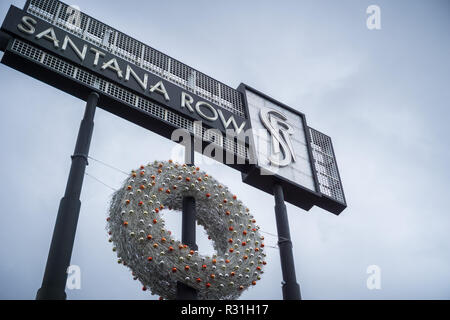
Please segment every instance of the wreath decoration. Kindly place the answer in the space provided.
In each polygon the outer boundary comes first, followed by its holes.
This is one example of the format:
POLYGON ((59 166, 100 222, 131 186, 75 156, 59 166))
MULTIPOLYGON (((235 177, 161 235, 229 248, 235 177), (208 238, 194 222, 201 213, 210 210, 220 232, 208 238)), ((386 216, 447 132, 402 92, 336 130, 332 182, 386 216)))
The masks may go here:
POLYGON ((198 290, 198 299, 237 299, 243 291, 252 286, 260 279, 265 264, 264 239, 259 233, 259 228, 249 210, 237 197, 215 179, 199 169, 185 164, 181 165, 170 160, 163 162, 156 162, 132 171, 122 187, 113 194, 107 220, 107 229, 110 241, 114 244, 113 251, 117 253, 119 263, 129 267, 135 280, 139 280, 143 285, 143 290, 149 289, 152 294, 158 294, 161 299, 175 299, 178 281, 198 290), (161 214, 163 210, 182 210, 182 199, 185 195, 196 198, 196 211, 197 223, 203 226, 213 244, 216 253, 211 256, 204 256, 172 237, 171 231, 167 230, 161 214))

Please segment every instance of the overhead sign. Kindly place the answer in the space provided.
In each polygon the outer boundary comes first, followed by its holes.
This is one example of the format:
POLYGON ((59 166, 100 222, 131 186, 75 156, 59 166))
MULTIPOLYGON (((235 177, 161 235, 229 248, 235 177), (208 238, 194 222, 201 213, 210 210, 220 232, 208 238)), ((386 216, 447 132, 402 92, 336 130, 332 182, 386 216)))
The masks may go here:
POLYGON ((286 201, 307 210, 316 205, 337 214, 341 212, 346 206, 344 195, 330 138, 307 126, 305 115, 242 83, 239 90, 245 95, 250 124, 252 128, 252 143, 255 151, 256 164, 253 169, 243 173, 243 181, 271 194, 274 183, 282 184, 286 201))
POLYGON ((153 49, 80 12, 75 22, 66 17, 70 7, 60 1, 52 0, 37 0, 28 2, 24 11, 12 5, 2 25, 2 31, 13 37, 1 62, 8 65, 80 98, 84 98, 87 91, 96 90, 102 97, 100 107, 169 138, 174 129, 185 129, 209 143, 213 142, 222 148, 242 158, 247 159, 245 144, 238 146, 236 141, 225 137, 226 131, 238 134, 249 129, 243 105, 242 96, 238 91, 227 86, 153 49), (219 130, 222 134, 205 132, 209 129, 219 130), (196 127, 195 121, 201 121, 202 126, 196 127), (79 26, 85 26, 82 32, 79 26))
POLYGON ((277 174, 284 178, 292 181, 312 191, 316 191, 311 155, 308 146, 308 138, 306 128, 306 121, 304 115, 295 110, 281 106, 281 104, 277 103, 247 88, 245 92, 247 100, 249 112, 249 118, 252 126, 254 143, 257 157, 257 164, 263 169, 262 174, 267 175, 277 174))
POLYGON ((230 129, 238 132, 247 129, 246 120, 233 114, 229 111, 203 99, 195 94, 181 88, 137 66, 109 53, 42 20, 32 16, 12 6, 3 25, 4 30, 12 34, 73 62, 90 70, 137 93, 197 120, 208 122, 209 126, 224 131, 230 129))
POLYGON ((170 139, 175 129, 184 129, 202 141, 202 149, 211 144, 227 155, 231 154, 234 160, 222 162, 242 172, 244 182, 270 193, 274 183, 282 184, 286 201, 307 210, 316 205, 337 214, 347 207, 331 141, 329 137, 307 126, 305 115, 243 84, 238 89, 234 89, 57 0, 27 0, 24 10, 11 6, 1 28, 1 32, 8 35, 10 41, 4 41, 5 37, 1 37, 0 46, 5 52, 2 59, 3 63, 77 97, 84 100, 93 90, 101 96, 99 107, 170 139))

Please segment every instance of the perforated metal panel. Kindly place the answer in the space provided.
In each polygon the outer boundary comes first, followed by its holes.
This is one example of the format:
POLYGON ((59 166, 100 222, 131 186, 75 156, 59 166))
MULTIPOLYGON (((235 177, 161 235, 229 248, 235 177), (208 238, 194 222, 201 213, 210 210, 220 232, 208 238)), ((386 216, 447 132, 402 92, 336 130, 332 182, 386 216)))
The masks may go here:
POLYGON ((69 63, 17 39, 14 39, 11 47, 11 51, 44 66, 69 78, 76 80, 132 107, 139 109, 143 112, 161 120, 168 122, 175 127, 185 129, 204 141, 210 142, 227 151, 233 153, 242 158, 249 159, 248 149, 244 146, 237 143, 235 140, 227 138, 203 127, 196 126, 193 121, 173 112, 158 104, 154 103, 123 88, 96 76, 90 72, 80 69, 69 63))
POLYGON ((75 10, 62 2, 55 0, 30 0, 25 10, 29 13, 38 17, 54 25, 119 57, 173 83, 186 90, 196 94, 207 100, 220 106, 241 117, 246 118, 242 94, 238 91, 188 66, 170 57, 83 13, 75 10))
POLYGON ((316 171, 320 189, 320 192, 343 204, 346 203, 342 185, 340 178, 332 144, 331 138, 315 129, 309 128, 311 139, 310 143, 312 148, 312 152, 314 161, 314 166, 316 171))

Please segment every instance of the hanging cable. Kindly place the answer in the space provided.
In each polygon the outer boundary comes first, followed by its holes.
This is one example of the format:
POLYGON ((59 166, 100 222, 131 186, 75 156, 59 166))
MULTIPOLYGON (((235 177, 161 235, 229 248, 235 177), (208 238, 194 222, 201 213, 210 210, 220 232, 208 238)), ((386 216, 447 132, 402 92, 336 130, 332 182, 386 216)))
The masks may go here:
POLYGON ((112 169, 121 173, 123 173, 123 174, 128 176, 130 174, 126 172, 113 166, 106 163, 100 160, 94 158, 90 156, 88 156, 88 158, 96 162, 112 169))
POLYGON ((112 187, 103 182, 99 179, 93 176, 86 172, 85 175, 98 182, 105 186, 114 191, 117 191, 117 189, 115 189, 112 187))
POLYGON ((277 235, 272 233, 260 230, 260 232, 261 232, 274 237, 279 237, 277 235))
MULTIPOLYGON (((109 164, 103 161, 94 158, 90 156, 88 156, 88 158, 98 163, 123 174, 128 176, 130 174, 109 164)), ((105 183, 99 179, 87 173, 84 173, 88 176, 94 180, 95 180, 108 188, 114 191, 118 191, 117 190, 105 183)), ((278 235, 277 235, 273 233, 260 230, 260 232, 270 236, 278 239, 278 235)), ((267 245, 265 246, 271 248, 279 250, 278 249, 280 248, 276 245, 274 246, 267 245)), ((282 237, 281 236, 279 240, 283 241, 287 240, 289 240, 282 237)))
MULTIPOLYGON (((278 235, 276 235, 272 233, 260 230, 260 232, 276 238, 278 238, 278 235)), ((284 241, 291 241, 288 239, 283 237, 279 237, 279 240, 284 241)))

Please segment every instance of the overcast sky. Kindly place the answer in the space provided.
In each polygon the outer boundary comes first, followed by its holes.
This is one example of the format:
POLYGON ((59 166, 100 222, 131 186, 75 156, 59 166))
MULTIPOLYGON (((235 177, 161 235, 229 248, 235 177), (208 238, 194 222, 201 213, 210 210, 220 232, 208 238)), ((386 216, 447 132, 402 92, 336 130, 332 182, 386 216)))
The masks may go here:
MULTIPOLYGON (((450 218, 449 211, 450 153, 449 148, 450 2, 446 1, 199 1, 98 1, 76 0, 81 10, 233 87, 243 82, 306 114, 308 125, 332 136, 349 208, 338 217, 314 207, 309 213, 288 204, 297 276, 304 299, 450 299, 450 218), (373 3, 381 7, 381 30, 367 30, 365 9, 373 3), (381 290, 367 290, 368 265, 378 265, 381 269, 381 290)), ((0 106, 0 202, 2 206, 0 229, 0 299, 33 299, 41 283, 59 202, 63 195, 79 124, 84 111, 84 102, 0 64, 1 101, 0 106)), ((141 284, 133 280, 127 268, 117 263, 105 230, 108 204, 112 190, 87 175, 81 198, 82 204, 72 261, 81 268, 81 290, 67 290, 68 299, 158 299, 141 290, 141 284)), ((174 146, 171 141, 98 109, 90 155, 126 171, 153 160, 167 160, 174 146)), ((202 162, 201 167, 226 185, 250 207, 263 231, 276 234, 272 197, 242 183, 238 172, 221 165, 202 162)), ((278 249, 269 247, 266 268, 261 281, 242 295, 242 299, 281 299, 281 273, 278 249)), ((125 178, 123 174, 91 161, 86 172, 117 189, 125 178)), ((180 215, 167 219, 176 237, 181 238, 180 215)), ((212 249, 201 229, 198 233, 200 252, 207 253, 212 249)), ((10 2, 22 8, 25 1, 0 1, 0 20, 5 16, 10 2)), ((276 246, 276 238, 266 234, 266 244, 276 246)))

